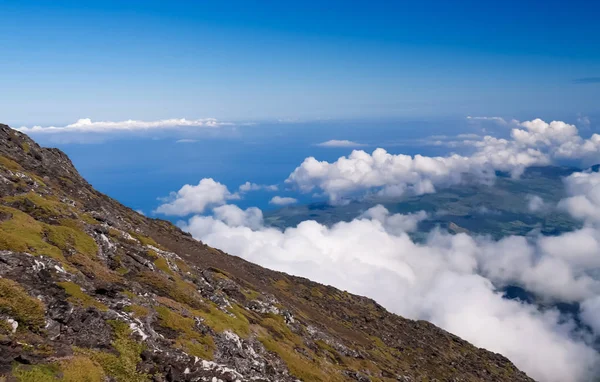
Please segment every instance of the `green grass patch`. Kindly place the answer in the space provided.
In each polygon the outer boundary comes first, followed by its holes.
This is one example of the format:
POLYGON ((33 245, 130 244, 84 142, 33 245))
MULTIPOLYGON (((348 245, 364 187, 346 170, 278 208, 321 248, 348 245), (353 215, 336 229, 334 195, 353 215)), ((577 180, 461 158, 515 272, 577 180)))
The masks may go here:
POLYGON ((20 252, 28 252, 37 255, 44 255, 55 259, 64 263, 65 259, 62 252, 59 248, 44 241, 44 234, 45 224, 37 221, 30 216, 16 209, 4 206, 0 206, 0 212, 12 215, 11 219, 0 223, 0 250, 10 250, 20 252))
POLYGON ((160 306, 156 308, 159 319, 159 324, 164 327, 172 329, 179 333, 176 343, 177 346, 190 355, 209 360, 213 358, 213 353, 215 346, 213 338, 210 336, 202 334, 195 329, 195 320, 191 317, 185 317, 180 313, 173 310, 165 306, 160 306))
POLYGON ((168 262, 165 258, 161 257, 159 257, 154 261, 154 265, 160 270, 172 276, 174 275, 174 273, 169 266, 168 262))
POLYGON ((2 155, 0 155, 0 165, 10 170, 17 171, 22 170, 22 167, 16 162, 2 155))
POLYGON ((89 257, 79 253, 77 253, 69 257, 69 262, 74 265, 84 274, 89 278, 103 281, 109 283, 118 283, 123 281, 118 272, 118 269, 116 272, 111 270, 97 260, 94 260, 89 257))
POLYGON ((87 357, 81 355, 77 355, 73 357, 60 362, 60 369, 63 375, 61 380, 68 382, 102 382, 106 380, 106 376, 102 368, 98 363, 87 357))
POLYGON ((102 311, 107 311, 108 307, 87 294, 75 283, 66 281, 57 283, 61 287, 62 287, 69 296, 68 301, 75 305, 87 307, 94 307, 102 311))
POLYGON ((150 245, 157 248, 161 248, 161 246, 153 239, 135 232, 129 232, 129 234, 133 237, 138 240, 144 245, 150 245))
POLYGON ((4 197, 3 200, 15 206, 37 219, 42 218, 56 218, 70 216, 72 211, 71 207, 61 202, 57 198, 50 196, 43 196, 33 192, 29 192, 29 193, 22 195, 4 197))
POLYGON ((111 353, 90 349, 76 348, 77 353, 88 356, 92 360, 102 367, 105 373, 118 382, 144 382, 150 380, 148 375, 137 370, 137 365, 141 360, 140 355, 144 349, 145 345, 134 340, 130 337, 131 331, 126 323, 119 321, 109 321, 113 329, 115 338, 112 345, 119 355, 111 353))
POLYGON ((151 286, 161 295, 170 297, 176 301, 190 306, 194 308, 201 308, 205 307, 201 297, 197 291, 196 286, 176 276, 174 281, 168 279, 157 272, 149 271, 145 271, 140 273, 136 276, 136 280, 141 283, 151 286))
POLYGON ((93 238, 81 230, 65 226, 60 226, 46 225, 46 235, 49 242, 62 250, 72 249, 77 252, 88 256, 92 258, 96 257, 99 248, 93 238))
POLYGON ((59 381, 62 379, 59 378, 60 372, 59 366, 56 364, 34 365, 28 365, 14 364, 12 371, 12 375, 20 382, 50 382, 59 381))
POLYGON ((133 314, 134 317, 139 318, 143 318, 147 317, 150 313, 150 309, 146 307, 139 305, 134 305, 136 304, 127 306, 123 309, 125 312, 129 312, 133 314))
POLYGON ((44 327, 45 323, 45 308, 41 301, 32 297, 16 282, 5 278, 0 278, 0 313, 6 314, 18 322, 20 327, 26 327, 33 331, 37 331, 44 327))

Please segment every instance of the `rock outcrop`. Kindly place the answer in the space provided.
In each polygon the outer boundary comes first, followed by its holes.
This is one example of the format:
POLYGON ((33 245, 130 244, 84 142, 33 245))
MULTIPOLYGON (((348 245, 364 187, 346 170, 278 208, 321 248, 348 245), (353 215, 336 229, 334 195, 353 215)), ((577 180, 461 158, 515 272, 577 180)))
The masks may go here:
POLYGON ((25 135, 0 124, 0 381, 314 381, 531 381, 503 356, 479 348, 426 322, 409 320, 390 313, 373 301, 304 279, 265 269, 201 243, 165 220, 149 219, 94 190, 77 172, 67 156, 59 150, 42 148, 25 135))

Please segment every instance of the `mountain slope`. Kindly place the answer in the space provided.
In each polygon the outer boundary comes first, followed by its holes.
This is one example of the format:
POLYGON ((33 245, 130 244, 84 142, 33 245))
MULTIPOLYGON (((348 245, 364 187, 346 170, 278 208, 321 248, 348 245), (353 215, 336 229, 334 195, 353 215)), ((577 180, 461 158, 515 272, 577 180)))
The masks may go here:
POLYGON ((390 313, 373 301, 304 279, 265 269, 202 244, 166 221, 146 218, 93 189, 77 172, 66 155, 59 150, 41 148, 26 136, 0 124, 0 376, 0 380, 16 381, 238 381, 254 380, 263 381, 397 381, 445 380, 460 381, 526 381, 531 380, 503 356, 482 350, 426 322, 408 320, 390 313))

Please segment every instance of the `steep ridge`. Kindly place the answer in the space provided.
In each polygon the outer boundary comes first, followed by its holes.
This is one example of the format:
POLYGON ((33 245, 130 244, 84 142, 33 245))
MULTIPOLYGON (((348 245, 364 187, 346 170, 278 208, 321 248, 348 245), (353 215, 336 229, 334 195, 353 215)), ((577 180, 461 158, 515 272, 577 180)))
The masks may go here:
POLYGON ((531 381, 502 355, 479 349, 425 321, 413 321, 391 314, 372 300, 258 266, 205 245, 168 222, 145 217, 96 191, 79 175, 66 155, 59 150, 42 148, 25 135, 0 124, 0 381, 296 381, 531 381))

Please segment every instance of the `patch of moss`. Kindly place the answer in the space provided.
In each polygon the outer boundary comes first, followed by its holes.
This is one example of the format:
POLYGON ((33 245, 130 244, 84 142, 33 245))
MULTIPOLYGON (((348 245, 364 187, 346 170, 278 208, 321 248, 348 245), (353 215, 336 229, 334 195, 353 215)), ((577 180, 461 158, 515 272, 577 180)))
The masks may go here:
POLYGON ((175 281, 168 280, 167 278, 156 272, 148 271, 140 272, 136 277, 137 281, 152 287, 164 296, 168 296, 177 301, 188 305, 194 308, 201 308, 205 306, 200 295, 197 291, 195 285, 179 278, 175 278, 175 281))
POLYGON ((208 311, 204 311, 196 312, 196 314, 204 319, 204 323, 217 332, 222 332, 226 330, 231 330, 239 336, 244 338, 248 337, 250 330, 250 324, 248 319, 246 316, 246 311, 235 303, 228 310, 234 315, 232 316, 220 310, 215 305, 210 305, 208 311))
POLYGON ((63 226, 46 225, 46 234, 49 242, 62 250, 72 249, 79 253, 81 253, 90 257, 95 258, 98 251, 97 245, 94 239, 81 230, 63 226))
POLYGON ((137 365, 141 360, 140 355, 145 348, 144 344, 135 341, 130 337, 131 331, 126 323, 119 321, 109 321, 113 329, 115 338, 112 345, 119 354, 119 356, 111 353, 90 349, 84 349, 78 348, 76 352, 87 356, 101 366, 105 373, 118 382, 144 382, 149 380, 149 376, 137 370, 137 365))
POLYGON ((318 287, 313 287, 311 290, 311 295, 314 297, 322 298, 324 295, 318 287))
POLYGON ((175 259, 174 261, 176 266, 183 272, 186 273, 191 273, 193 270, 187 263, 180 259, 175 259))
POLYGON ((260 293, 254 290, 246 289, 241 290, 242 294, 247 298, 245 299, 251 300, 249 301, 255 300, 261 295, 260 293))
POLYGON ((305 347, 303 341, 302 337, 292 332, 285 323, 282 316, 272 314, 268 314, 261 322, 258 330, 258 338, 267 350, 277 354, 286 364, 291 373, 296 377, 304 381, 343 381, 344 379, 341 375, 339 366, 326 361, 321 357, 316 356, 313 352, 305 347), (295 349, 303 349, 303 353, 310 354, 309 358, 295 349))
POLYGON ((100 280, 109 283, 117 283, 123 281, 118 272, 114 272, 98 261, 79 253, 77 253, 69 257, 69 262, 76 266, 80 271, 90 278, 100 280))
POLYGON ((28 154, 30 151, 30 144, 27 142, 23 142, 21 145, 22 148, 25 153, 28 154))
POLYGON ((94 217, 87 213, 84 213, 79 215, 79 218, 86 223, 92 225, 98 225, 99 223, 94 217))
POLYGON ((71 208, 67 205, 61 202, 54 197, 50 196, 43 196, 33 192, 26 193, 28 194, 14 196, 4 197, 3 200, 14 205, 18 205, 20 209, 29 214, 35 218, 54 218, 67 216, 71 216, 71 208))
POLYGON ((280 279, 276 281, 272 284, 277 288, 282 290, 286 290, 289 289, 290 285, 288 281, 284 279, 280 279))
POLYGON ((286 324, 282 316, 269 313, 261 322, 261 326, 268 329, 272 336, 276 338, 281 339, 293 343, 298 346, 303 346, 302 339, 297 335, 292 332, 286 324))
POLYGON ((130 291, 126 290, 120 292, 131 300, 133 300, 137 298, 137 295, 134 293, 130 291))
POLYGON ((105 381, 105 373, 100 365, 89 358, 81 355, 77 355, 73 357, 60 362, 60 369, 62 372, 63 376, 62 380, 66 382, 101 382, 105 381))
POLYGON ((22 170, 22 167, 16 162, 2 155, 0 155, 0 165, 10 170, 17 171, 22 170))
POLYGON ((3 335, 12 334, 12 327, 9 323, 9 322, 3 319, 0 319, 0 335, 3 335))
POLYGON ((30 216, 20 211, 10 207, 0 206, 0 212, 11 215, 13 218, 0 223, 0 250, 11 250, 21 252, 29 252, 36 255, 45 255, 64 263, 65 259, 60 249, 50 244, 43 240, 45 224, 37 221, 30 216))
POLYGON ((154 259, 158 259, 160 257, 156 251, 152 250, 148 250, 146 253, 150 258, 154 259))
POLYGON ((121 267, 116 268, 115 271, 118 275, 123 276, 125 275, 130 271, 126 268, 121 266, 121 267))
POLYGON ((339 371, 321 361, 316 358, 312 360, 307 358, 296 351, 294 346, 284 341, 278 340, 268 335, 264 335, 258 337, 267 350, 276 354, 284 361, 292 375, 301 380, 306 382, 329 381, 344 381, 344 378, 340 375, 339 371))
POLYGON ((82 225, 80 221, 75 219, 69 218, 61 218, 63 219, 59 219, 60 226, 63 226, 72 228, 77 230, 81 230, 82 229, 82 225))
POLYGON ((20 326, 26 327, 31 330, 36 331, 44 327, 45 323, 45 308, 41 301, 28 295, 26 291, 17 283, 9 279, 4 278, 0 278, 0 312, 8 315, 19 323, 20 326))
POLYGON ((161 257, 159 257, 154 261, 154 265, 160 270, 172 276, 174 275, 174 273, 169 266, 168 262, 165 258, 161 257))
POLYGON ((47 382, 60 381, 59 376, 59 369, 58 365, 54 364, 40 365, 26 365, 16 364, 12 370, 12 375, 20 382, 47 382))
POLYGON ((150 313, 150 310, 146 307, 139 305, 137 305, 133 304, 135 305, 130 305, 125 307, 123 310, 127 312, 131 312, 135 318, 143 318, 147 317, 150 313))
POLYGON ((157 248, 161 248, 159 244, 156 241, 149 237, 140 234, 135 232, 129 232, 130 235, 141 242, 144 246, 150 245, 157 248))
POLYGON ((75 283, 66 281, 57 283, 60 287, 62 287, 69 296, 68 301, 76 305, 87 307, 94 307, 102 311, 106 311, 108 310, 107 306, 96 300, 92 297, 88 295, 75 283))
POLYGON ((179 333, 176 343, 176 345, 188 354, 194 356, 204 359, 212 359, 215 346, 213 338, 210 336, 202 334, 195 330, 195 322, 193 318, 189 317, 185 317, 178 312, 176 312, 164 306, 160 306, 156 308, 159 319, 159 324, 164 327, 172 329, 179 333))

